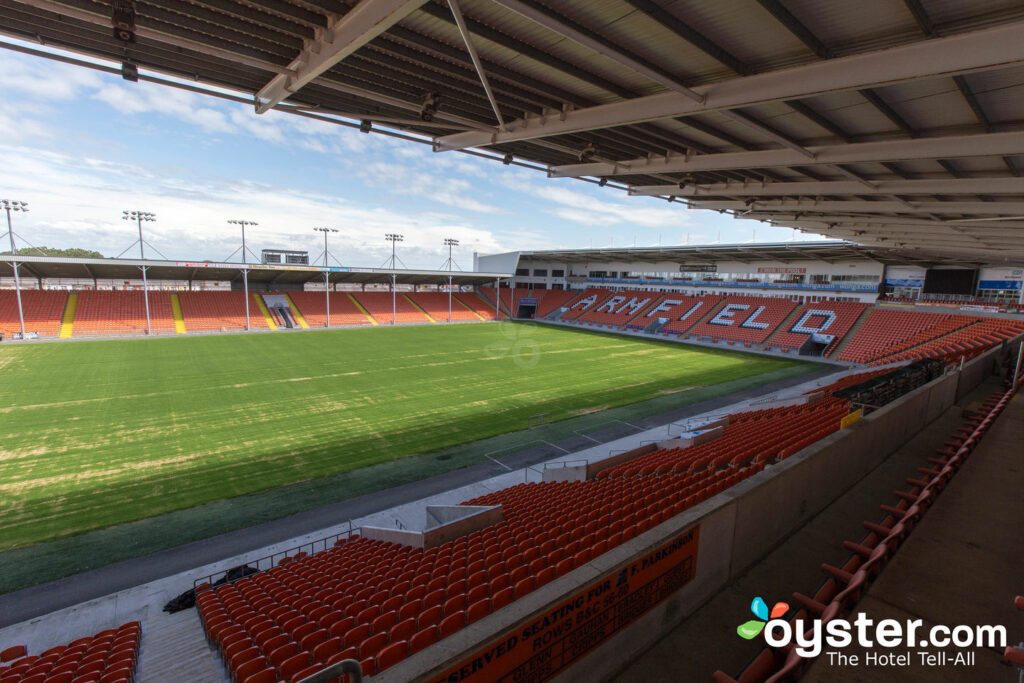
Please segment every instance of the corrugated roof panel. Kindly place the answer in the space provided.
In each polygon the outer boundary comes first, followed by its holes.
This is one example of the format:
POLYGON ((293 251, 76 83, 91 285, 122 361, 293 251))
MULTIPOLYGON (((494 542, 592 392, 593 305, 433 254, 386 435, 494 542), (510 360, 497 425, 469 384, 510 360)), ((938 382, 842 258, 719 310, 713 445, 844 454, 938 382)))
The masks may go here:
POLYGON ((916 131, 961 126, 970 128, 979 125, 978 121, 967 102, 960 92, 952 78, 942 78, 900 84, 874 90, 916 131))
POLYGON ((486 0, 477 0, 470 2, 463 2, 461 6, 465 15, 473 18, 507 35, 514 35, 520 40, 552 56, 572 64, 585 65, 586 70, 629 91, 641 95, 664 91, 663 87, 612 59, 568 39, 550 29, 486 0))
POLYGON ((851 91, 840 93, 830 93, 806 99, 808 105, 825 116, 851 136, 862 137, 884 136, 899 131, 889 119, 857 92, 851 91))
POLYGON ((922 39, 921 31, 904 3, 891 0, 859 0, 855 2, 824 2, 820 0, 790 0, 785 7, 822 42, 838 55, 846 55, 898 45, 922 39))
POLYGON ((734 73, 666 27, 622 0, 594 0, 577 6, 571 6, 566 3, 547 3, 566 16, 594 30, 632 54, 660 67, 686 84, 690 85, 732 78, 734 73))
POLYGON ((1024 4, 1017 0, 927 0, 926 10, 930 20, 940 29, 954 27, 959 30, 971 30, 997 24, 1014 17, 1024 17, 1024 4))
POLYGON ((816 56, 754 0, 674 0, 663 4, 664 9, 717 45, 756 71, 768 71, 816 60, 816 56))
POLYGON ((1011 68, 996 71, 966 76, 968 85, 990 120, 994 122, 1024 121, 1024 68, 1011 68))

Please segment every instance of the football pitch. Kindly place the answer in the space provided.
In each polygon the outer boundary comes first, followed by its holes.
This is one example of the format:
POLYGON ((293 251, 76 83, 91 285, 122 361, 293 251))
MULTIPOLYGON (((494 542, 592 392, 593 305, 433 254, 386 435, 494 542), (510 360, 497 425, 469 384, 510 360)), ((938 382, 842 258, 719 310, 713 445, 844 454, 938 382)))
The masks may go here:
POLYGON ((481 324, 240 335, 72 342, 0 347, 0 550, 6 550, 440 449, 526 428, 537 413, 556 421, 804 364, 793 361, 534 325, 481 324))

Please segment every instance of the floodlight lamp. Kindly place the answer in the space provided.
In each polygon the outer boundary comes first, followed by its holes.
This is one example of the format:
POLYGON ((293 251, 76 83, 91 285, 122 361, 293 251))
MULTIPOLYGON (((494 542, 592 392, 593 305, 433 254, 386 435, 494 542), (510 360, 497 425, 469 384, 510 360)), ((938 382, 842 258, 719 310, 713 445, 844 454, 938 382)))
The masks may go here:
POLYGON ((510 153, 506 153, 503 158, 502 161, 503 165, 509 165, 513 162, 514 158, 514 156, 510 153))
POLYGON ((431 122, 438 110, 440 99, 440 95, 435 92, 429 92, 425 97, 419 113, 420 119, 425 122, 431 122))
POLYGON ((373 125, 372 121, 368 120, 362 120, 359 125, 360 132, 364 133, 369 133, 372 129, 373 125))
POLYGON ((607 178, 601 177, 598 182, 599 187, 602 187, 606 186, 608 181, 607 178))
POLYGON ((578 159, 581 163, 591 160, 597 153, 597 149, 593 142, 588 142, 586 146, 579 152, 578 159))

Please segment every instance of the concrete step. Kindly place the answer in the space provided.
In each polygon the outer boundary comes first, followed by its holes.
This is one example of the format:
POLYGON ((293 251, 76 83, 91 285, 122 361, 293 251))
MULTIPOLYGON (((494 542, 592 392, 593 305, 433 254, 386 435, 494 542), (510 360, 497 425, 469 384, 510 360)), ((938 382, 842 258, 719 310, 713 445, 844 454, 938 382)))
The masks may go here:
POLYGON ((825 354, 827 358, 837 358, 849 344, 863 326, 874 307, 869 307, 864 309, 861 315, 858 319, 846 334, 833 349, 825 354))
POLYGON ((193 683, 229 683, 229 677, 220 657, 208 644, 201 626, 197 610, 193 608, 172 614, 160 614, 147 619, 143 626, 140 654, 136 678, 136 683, 179 683, 184 680, 193 683))

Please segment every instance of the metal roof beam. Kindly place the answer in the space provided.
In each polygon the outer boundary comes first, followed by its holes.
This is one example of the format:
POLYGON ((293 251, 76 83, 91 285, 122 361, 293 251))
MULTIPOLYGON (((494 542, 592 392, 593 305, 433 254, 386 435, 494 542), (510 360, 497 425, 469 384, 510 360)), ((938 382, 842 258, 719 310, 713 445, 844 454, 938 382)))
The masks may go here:
POLYGON ((890 216, 857 216, 834 213, 810 216, 806 212, 772 213, 764 213, 756 211, 741 217, 752 219, 782 222, 788 226, 793 223, 838 224, 848 224, 862 227, 875 226, 894 226, 911 227, 915 226, 936 227, 942 226, 973 232, 978 228, 992 228, 999 229, 1024 228, 1024 221, 1007 221, 993 220, 982 222, 966 222, 959 220, 936 221, 931 219, 890 216))
POLYGON ((455 149, 592 130, 813 96, 826 93, 854 90, 921 79, 955 75, 1010 66, 1024 62, 1024 42, 1019 39, 1024 22, 1015 22, 993 28, 936 39, 749 76, 692 88, 707 99, 701 104, 677 92, 661 93, 568 112, 543 122, 518 120, 509 124, 507 132, 493 131, 454 134, 437 139, 436 148, 440 150, 455 149))
POLYGON ((1007 194, 1024 195, 1024 178, 976 178, 925 180, 899 180, 869 181, 875 188, 870 190, 858 181, 786 182, 770 182, 766 183, 746 182, 742 183, 688 184, 681 188, 676 185, 635 186, 630 188, 629 195, 648 196, 672 195, 682 198, 729 195, 736 196, 830 196, 854 194, 871 195, 903 194, 908 195, 925 195, 942 194, 947 195, 983 193, 987 195, 1007 194))
POLYGON ((531 0, 492 0, 497 4, 597 53, 609 58, 624 66, 633 70, 656 82, 697 102, 703 102, 704 97, 690 89, 665 70, 643 59, 629 54, 618 47, 615 43, 531 0))
POLYGON ((867 201, 766 200, 728 201, 710 201, 690 200, 690 207, 718 210, 793 211, 859 213, 925 213, 948 214, 975 214, 999 216, 1024 216, 1024 202, 991 202, 969 201, 932 202, 867 201))
POLYGON ((891 161, 1015 155, 1024 154, 1024 132, 998 133, 860 143, 807 148, 814 156, 812 160, 790 149, 736 152, 706 155, 676 156, 634 159, 615 163, 586 163, 552 167, 551 177, 566 177, 668 173, 678 173, 817 164, 840 164, 866 162, 891 161))
POLYGON ((256 110, 260 115, 270 110, 348 56, 400 21, 429 0, 362 0, 356 7, 330 25, 295 58, 289 66, 295 75, 277 75, 256 94, 256 110))

